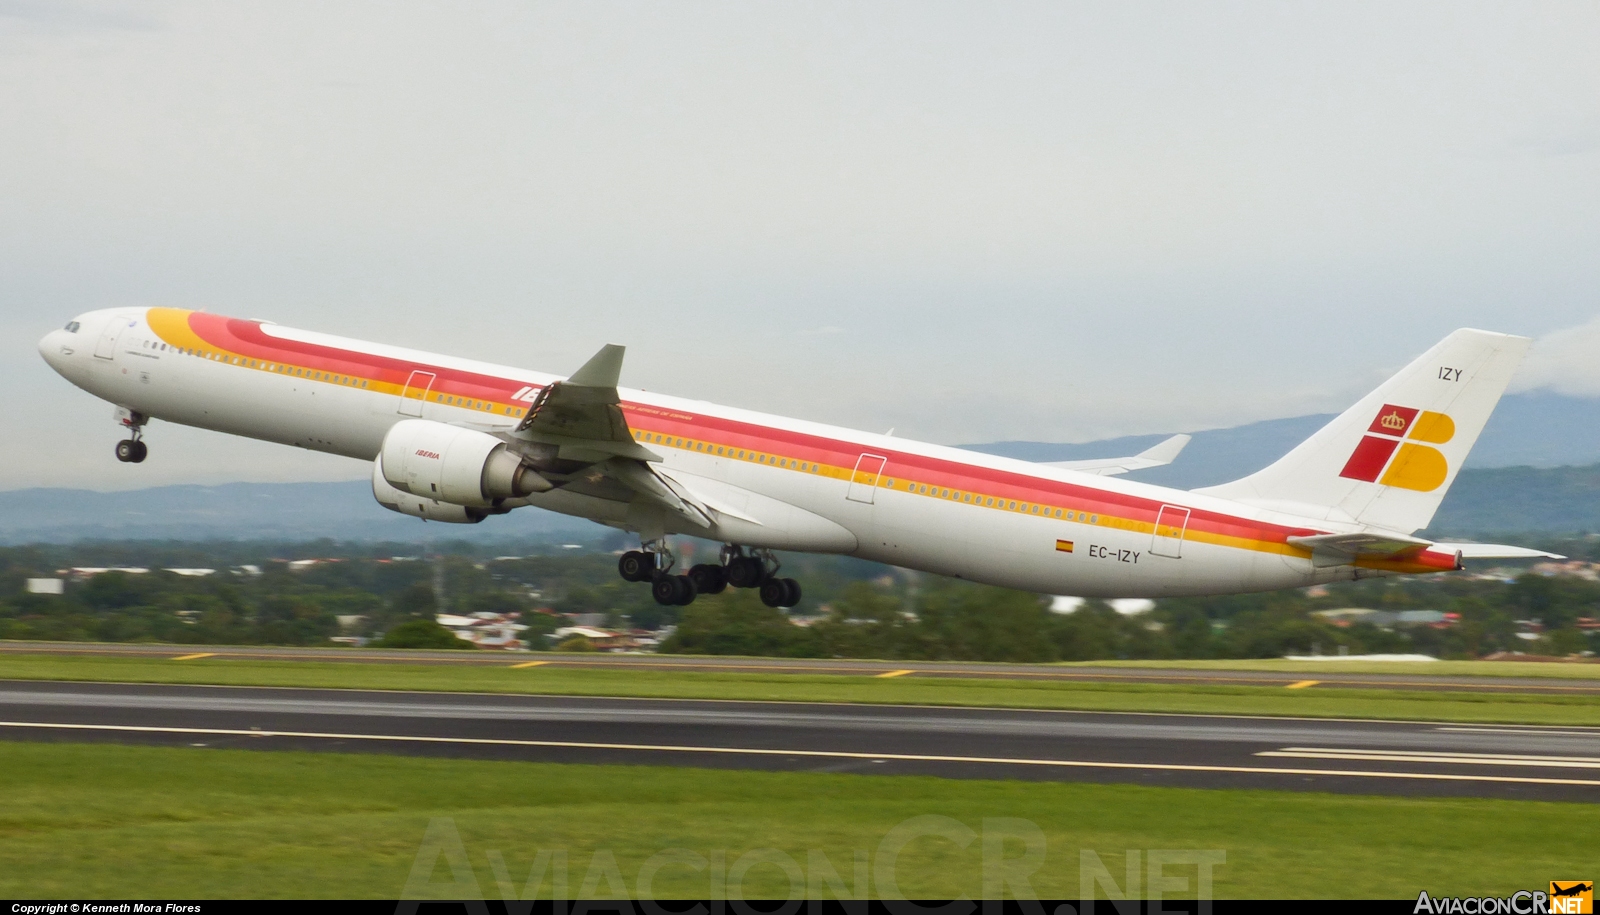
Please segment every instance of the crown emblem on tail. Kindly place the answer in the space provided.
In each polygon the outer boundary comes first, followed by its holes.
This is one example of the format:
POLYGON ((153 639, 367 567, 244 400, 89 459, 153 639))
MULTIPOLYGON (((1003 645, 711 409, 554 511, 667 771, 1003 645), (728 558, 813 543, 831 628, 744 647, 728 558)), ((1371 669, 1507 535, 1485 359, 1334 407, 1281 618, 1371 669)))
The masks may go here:
POLYGON ((1392 412, 1380 418, 1380 425, 1386 429, 1397 431, 1401 431, 1405 429, 1407 425, 1407 419, 1403 417, 1397 412, 1392 412))

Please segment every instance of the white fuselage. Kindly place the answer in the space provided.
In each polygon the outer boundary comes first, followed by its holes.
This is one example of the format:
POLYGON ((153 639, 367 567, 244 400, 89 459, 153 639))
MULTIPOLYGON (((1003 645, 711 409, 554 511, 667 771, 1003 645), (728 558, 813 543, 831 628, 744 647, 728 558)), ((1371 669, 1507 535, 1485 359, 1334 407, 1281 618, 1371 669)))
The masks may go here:
MULTIPOLYGON (((1291 587, 1355 576, 1355 567, 1315 568, 1308 552, 1285 538, 1346 529, 1209 496, 623 388, 622 409, 637 440, 660 457, 664 472, 729 511, 726 528, 708 533, 750 547, 842 553, 913 569, 1043 593, 1112 597, 1223 593, 1291 587)), ((56 330, 39 343, 42 354, 61 375, 99 398, 156 419, 373 462, 392 426, 412 418, 491 429, 512 430, 538 390, 559 376, 250 322, 168 309, 116 309, 80 315, 75 331, 56 330)), ((628 502, 556 489, 517 502, 636 530, 628 502)), ((1372 566, 1359 574, 1431 570, 1372 566)), ((669 532, 708 535, 707 531, 669 524, 669 532)))

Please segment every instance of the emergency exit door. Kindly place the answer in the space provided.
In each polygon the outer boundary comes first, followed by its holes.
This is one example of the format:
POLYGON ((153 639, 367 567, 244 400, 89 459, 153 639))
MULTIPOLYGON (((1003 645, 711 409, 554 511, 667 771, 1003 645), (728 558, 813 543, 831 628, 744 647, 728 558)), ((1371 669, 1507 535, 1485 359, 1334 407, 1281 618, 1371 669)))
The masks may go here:
POLYGON ((865 453, 860 455, 852 474, 846 496, 849 500, 873 505, 877 486, 887 459, 883 456, 865 453))
POLYGON ((434 373, 413 370, 401 394, 398 410, 399 415, 421 417, 423 405, 436 378, 434 373))
POLYGON ((1150 549, 1151 554, 1173 558, 1181 558, 1181 550, 1191 509, 1163 504, 1157 516, 1152 545, 1150 549))

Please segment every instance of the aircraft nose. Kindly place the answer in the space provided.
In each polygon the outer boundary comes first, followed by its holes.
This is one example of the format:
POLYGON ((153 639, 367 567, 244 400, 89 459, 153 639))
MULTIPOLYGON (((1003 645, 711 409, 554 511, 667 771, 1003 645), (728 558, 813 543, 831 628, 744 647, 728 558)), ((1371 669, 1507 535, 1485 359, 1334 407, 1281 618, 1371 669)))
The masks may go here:
POLYGON ((60 331, 52 331, 41 338, 38 344, 39 352, 46 362, 55 367, 55 361, 59 356, 60 345, 57 341, 57 335, 60 331))
POLYGON ((59 372, 63 371, 68 359, 73 353, 73 344, 72 335, 68 334, 63 330, 57 329, 45 335, 39 342, 38 346, 41 356, 51 367, 59 372))

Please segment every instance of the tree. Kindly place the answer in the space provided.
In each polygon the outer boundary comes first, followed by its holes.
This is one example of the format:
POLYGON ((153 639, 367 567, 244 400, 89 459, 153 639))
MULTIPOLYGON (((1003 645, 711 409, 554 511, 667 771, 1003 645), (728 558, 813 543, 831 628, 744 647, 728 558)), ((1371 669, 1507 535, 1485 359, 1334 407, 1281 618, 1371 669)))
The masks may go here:
POLYGON ((375 643, 377 647, 411 649, 476 649, 472 643, 457 637, 449 630, 430 619, 416 619, 397 625, 375 643))
POLYGON ((753 592, 743 589, 702 598, 685 609, 679 627, 660 647, 661 653, 696 653, 703 654, 802 657, 815 657, 822 653, 816 634, 793 624, 782 612, 762 605, 753 592))

